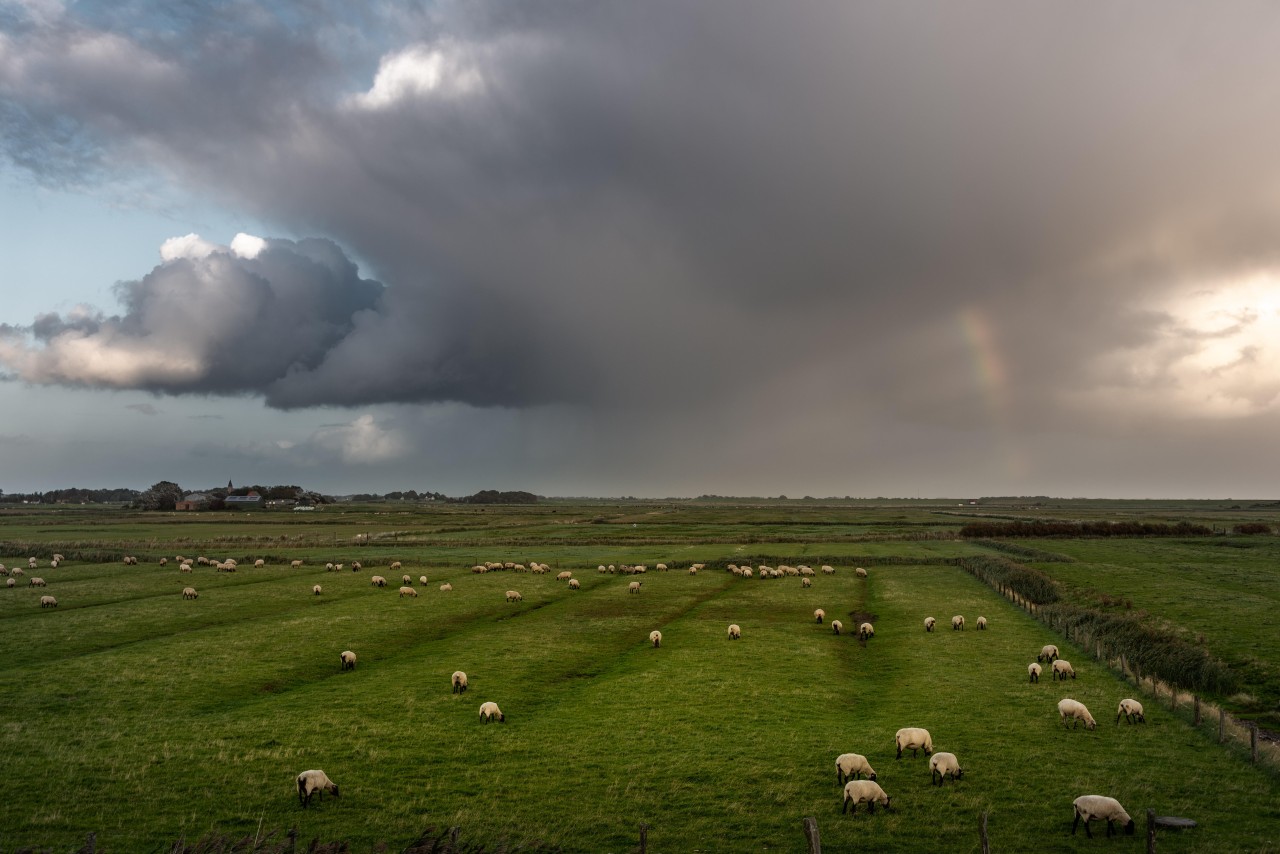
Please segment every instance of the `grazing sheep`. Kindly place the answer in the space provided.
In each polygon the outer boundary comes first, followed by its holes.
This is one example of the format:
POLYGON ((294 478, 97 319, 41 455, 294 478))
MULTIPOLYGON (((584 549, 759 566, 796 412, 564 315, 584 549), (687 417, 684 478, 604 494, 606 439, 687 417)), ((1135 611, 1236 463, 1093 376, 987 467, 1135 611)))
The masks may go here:
MULTIPOLYGON (((126 565, 137 565, 137 558, 134 556, 125 556, 122 562, 126 565)), ((34 567, 34 560, 33 558, 30 565, 34 567)))
MULTIPOLYGON (((167 566, 168 562, 168 557, 161 557, 159 560, 159 566, 167 566)), ((56 566, 56 561, 55 564, 56 566)))
POLYGON ((668 565, 664 563, 656 563, 655 569, 660 572, 664 572, 668 571, 668 565))
POLYGON ((631 581, 628 586, 628 593, 639 593, 641 588, 642 582, 638 581, 631 581))
POLYGON ((662 634, 659 630, 653 630, 649 636, 649 640, 654 648, 658 648, 661 646, 662 634))
POLYGON ((742 577, 749 578, 753 577, 753 572, 751 568, 742 568, 741 573, 742 577))
POLYGON ((193 571, 192 564, 183 562, 185 563, 181 563, 179 568, 181 573, 192 573, 193 571))
POLYGON ((875 632, 872 624, 868 622, 865 622, 860 625, 859 630, 860 638, 864 641, 874 637, 875 632))
POLYGON ((192 587, 185 587, 182 592, 182 599, 189 599, 193 600, 198 598, 198 592, 192 587))
POLYGON ((728 639, 733 640, 741 639, 741 630, 739 624, 731 624, 728 626, 727 633, 728 639))
POLYGON ((1073 801, 1074 815, 1071 832, 1074 836, 1080 819, 1084 819, 1087 837, 1091 838, 1089 823, 1096 818, 1107 821, 1107 837, 1113 836, 1114 831, 1113 822, 1120 822, 1126 835, 1132 835, 1135 831, 1135 823, 1117 800, 1108 796, 1086 795, 1077 798, 1073 801))
POLYGON ((52 560, 60 563, 66 560, 65 556, 60 553, 56 553, 52 555, 52 560))
POLYGON ((511 590, 506 590, 506 602, 517 602, 522 601, 522 596, 519 591, 511 590))
POLYGON ((1076 675, 1071 663, 1063 659, 1058 659, 1053 662, 1052 669, 1052 679, 1057 680, 1067 681, 1068 675, 1072 679, 1076 679, 1076 675))
POLYGON ((399 588, 399 597, 402 598, 406 596, 417 598, 418 594, 415 588, 408 586, 403 586, 399 588))
POLYGON ((55 597, 48 595, 40 596, 40 608, 53 607, 57 607, 58 603, 55 597))
POLYGON ((1035 662, 1033 662, 1028 665, 1027 671, 1029 675, 1029 681, 1032 683, 1038 683, 1041 672, 1041 665, 1035 662))
POLYGON ((697 566, 691 566, 688 571, 688 575, 697 575, 698 571, 697 566))
POLYGON ((11 577, 6 579, 6 585, 8 588, 12 588, 16 586, 16 580, 11 577))
POLYGON ((986 630, 988 622, 985 616, 979 616, 976 621, 976 630, 986 630))
POLYGON ((388 568, 392 571, 402 570, 402 564, 399 560, 391 562, 388 568))
POLYGON ((362 563, 359 561, 352 561, 351 566, 352 571, 354 572, 362 570, 362 563))
POLYGON ((837 779, 839 784, 843 785, 847 780, 859 779, 864 773, 869 780, 875 781, 877 776, 865 756, 854 753, 846 753, 836 757, 837 779))
MULTIPOLYGON (((199 565, 210 565, 210 560, 205 556, 201 555, 197 557, 196 562, 199 565)), ((299 560, 298 565, 302 565, 299 560)))
POLYGON ((855 570, 855 576, 861 578, 867 578, 868 576, 867 570, 861 567, 857 567, 855 570))
MULTIPOLYGON (((266 564, 265 559, 255 559, 253 566, 256 568, 264 568, 266 564)), ((341 569, 341 564, 337 566, 341 569)))
POLYGON ((852 805, 851 814, 856 814, 856 808, 859 803, 868 803, 868 813, 874 813, 876 803, 880 804, 887 810, 890 806, 890 799, 878 783, 870 780, 852 780, 845 784, 843 795, 842 815, 852 805))
POLYGON ((801 579, 802 587, 806 588, 810 588, 812 586, 812 582, 810 578, 805 577, 801 579))
POLYGON ((936 619, 931 616, 925 618, 924 625, 926 632, 932 632, 934 628, 936 623, 936 619))
POLYGON ((1060 718, 1066 727, 1068 717, 1072 720, 1071 726, 1073 730, 1078 722, 1083 721, 1087 730, 1093 730, 1096 726, 1096 722, 1084 704, 1073 699, 1065 698, 1058 703, 1060 718))
POLYGON ((319 792, 321 802, 325 791, 330 792, 335 798, 339 796, 339 787, 326 774, 323 770, 314 769, 302 772, 297 776, 296 781, 300 804, 304 808, 309 805, 313 793, 319 792))
POLYGON ((9 574, 13 577, 20 577, 25 575, 25 573, 22 569, 18 567, 14 567, 9 574))
POLYGON ((606 574, 608 570, 605 565, 598 565, 597 570, 598 574, 606 574))
POLYGON ((36 577, 34 576, 29 579, 28 587, 46 587, 47 585, 46 581, 41 577, 36 577))
POLYGON ((303 560, 292 560, 290 564, 290 568, 299 568, 303 566, 303 560))
POLYGON ((322 588, 320 584, 315 584, 312 589, 313 594, 318 596, 322 594, 322 588))
POLYGON ((328 562, 325 566, 326 572, 331 572, 335 571, 335 566, 332 562, 328 562))
POLYGON ((439 587, 440 591, 445 592, 449 592, 453 590, 451 583, 446 582, 439 587))
POLYGON ((563 571, 558 573, 556 577, 556 581, 566 581, 572 578, 572 571, 563 571))
POLYGON ((375 575, 371 577, 371 585, 380 588, 385 586, 387 582, 385 578, 379 575, 375 575))
POLYGON ((964 774, 954 753, 938 752, 931 756, 929 765, 931 773, 931 784, 936 780, 937 786, 942 787, 947 773, 951 775, 953 782, 960 779, 964 774))
POLYGON ((895 742, 897 750, 896 758, 900 760, 904 750, 911 750, 914 758, 917 754, 917 749, 923 749, 926 756, 932 754, 933 748, 931 735, 926 729, 915 727, 899 729, 895 735, 895 742))
POLYGON ((843 623, 839 620, 833 620, 830 624, 834 634, 838 636, 842 633, 843 627, 843 623))
POLYGON ((349 670, 354 670, 356 666, 357 656, 353 651, 347 650, 340 653, 340 670, 344 671, 349 670))
POLYGON ((568 583, 568 589, 575 590, 580 589, 580 583, 578 579, 570 579, 568 583))
POLYGON ((412 582, 411 576, 407 574, 402 576, 402 584, 406 585, 410 585, 412 582))
POLYGON ((953 616, 951 621, 953 630, 964 630, 965 620, 962 614, 953 616))
POLYGON ((428 582, 428 577, 425 575, 421 575, 419 578, 419 583, 425 586, 428 582))
POLYGON ((1045 644, 1037 657, 1037 661, 1041 661, 1050 663, 1059 657, 1059 651, 1057 646, 1052 644, 1045 644))
POLYGON ((829 565, 824 565, 820 567, 820 571, 824 574, 830 575, 835 573, 835 568, 829 565))
POLYGON ((32 569, 36 568, 38 564, 37 560, 34 556, 28 558, 28 567, 32 569))
POLYGON ((815 623, 822 624, 825 618, 825 611, 820 608, 819 609, 815 609, 814 613, 815 623))
POLYGON ((1116 718, 1116 724, 1118 724, 1121 717, 1124 716, 1129 723, 1145 722, 1145 716, 1143 707, 1141 703, 1131 698, 1127 698, 1120 701, 1116 718))
POLYGON ((488 723, 496 719, 498 722, 505 723, 505 716, 501 711, 496 703, 490 701, 482 704, 479 711, 479 715, 481 723, 488 723))
POLYGON ((452 693, 460 694, 465 692, 468 687, 468 683, 467 674, 462 671, 455 671, 452 675, 451 679, 452 693))
POLYGON ((55 559, 50 561, 50 567, 52 568, 57 568, 59 565, 59 561, 55 559))

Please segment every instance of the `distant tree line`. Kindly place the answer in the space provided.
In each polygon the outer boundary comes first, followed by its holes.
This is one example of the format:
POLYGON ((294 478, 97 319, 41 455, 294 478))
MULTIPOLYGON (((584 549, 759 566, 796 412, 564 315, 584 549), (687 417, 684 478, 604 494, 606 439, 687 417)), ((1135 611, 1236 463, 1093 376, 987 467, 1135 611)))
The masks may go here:
POLYGON ((1024 521, 985 521, 969 523, 961 528, 959 534, 963 538, 1028 537, 1041 538, 1064 537, 1141 537, 1210 536, 1215 532, 1209 527, 1182 521, 1173 524, 1125 521, 1121 522, 1098 521, 1086 522, 1024 521))
POLYGON ((49 504, 64 503, 78 504, 83 503, 126 503, 134 501, 140 494, 138 490, 121 488, 111 489, 90 489, 73 487, 42 492, 22 493, 5 493, 0 489, 0 503, 45 503, 49 504))

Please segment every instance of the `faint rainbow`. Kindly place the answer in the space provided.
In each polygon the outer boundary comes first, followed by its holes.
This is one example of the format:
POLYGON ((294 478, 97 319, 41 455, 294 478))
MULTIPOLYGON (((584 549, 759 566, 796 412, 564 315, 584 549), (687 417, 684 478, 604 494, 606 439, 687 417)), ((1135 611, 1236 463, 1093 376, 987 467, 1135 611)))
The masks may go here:
POLYGON ((1014 478, 1021 478, 1029 472, 1027 461, 1013 430, 1012 408, 1009 373, 992 325, 986 315, 977 308, 967 307, 959 312, 958 323, 961 337, 968 352, 974 383, 990 419, 994 442, 998 443, 1007 473, 1014 478))

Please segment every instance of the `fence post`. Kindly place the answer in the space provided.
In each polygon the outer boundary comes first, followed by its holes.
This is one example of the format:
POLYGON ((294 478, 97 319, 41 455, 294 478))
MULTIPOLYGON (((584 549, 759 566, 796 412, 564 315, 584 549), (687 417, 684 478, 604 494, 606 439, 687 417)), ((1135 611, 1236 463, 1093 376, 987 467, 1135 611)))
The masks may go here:
POLYGON ((1123 651, 1120 655, 1120 663, 1122 674, 1122 678, 1127 684, 1128 674, 1128 667, 1126 657, 1123 651))
POLYGON ((1224 708, 1220 707, 1219 712, 1218 743, 1221 744, 1225 742, 1225 725, 1226 713, 1224 708))
POLYGON ((640 854, 646 854, 647 850, 647 832, 649 828, 648 824, 642 822, 639 827, 640 833, 640 846, 639 848, 640 854))
POLYGON ((1155 844, 1156 829, 1155 820, 1155 813, 1153 809, 1147 809, 1147 839, 1146 848, 1147 854, 1155 854, 1156 849, 1155 844))
POLYGON ((989 840, 987 826, 988 814, 985 810, 981 815, 980 820, 980 834, 981 854, 990 854, 989 840))
POLYGON ((815 817, 810 816, 803 819, 803 828, 807 843, 808 849, 808 854, 821 854, 821 847, 819 831, 815 817))
POLYGON ((1199 696, 1193 694, 1194 718, 1193 722, 1195 726, 1199 726, 1202 722, 1201 703, 1199 696))

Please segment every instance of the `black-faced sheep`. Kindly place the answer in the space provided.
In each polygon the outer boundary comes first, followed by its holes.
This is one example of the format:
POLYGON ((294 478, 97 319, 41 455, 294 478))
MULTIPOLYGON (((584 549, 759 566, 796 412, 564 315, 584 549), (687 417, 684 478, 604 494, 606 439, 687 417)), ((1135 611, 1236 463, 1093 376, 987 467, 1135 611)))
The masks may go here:
POLYGON ((455 671, 452 675, 451 679, 452 693, 460 694, 465 692, 468 687, 468 683, 467 674, 462 671, 455 671))
POLYGON ((933 753, 933 745, 931 735, 926 729, 915 727, 899 729, 895 735, 895 743, 897 751, 896 759, 901 759, 904 750, 911 750, 913 757, 917 756, 917 750, 923 749, 926 756, 933 753))
POLYGON ((412 585, 412 579, 410 575, 406 574, 402 576, 402 585, 412 585))
POLYGON ((950 775, 954 781, 961 779, 963 772, 955 755, 947 752, 939 752, 932 755, 930 759, 931 783, 935 781, 938 786, 942 787, 946 775, 950 775))
POLYGON ((820 571, 824 574, 830 575, 835 573, 835 568, 829 565, 824 565, 820 567, 820 571))
POLYGON ((319 792, 321 802, 325 791, 330 792, 335 798, 339 797, 339 787, 326 774, 323 770, 314 769, 302 772, 297 776, 296 781, 300 805, 304 808, 308 806, 314 793, 319 792))
POLYGON ((1076 679, 1076 674, 1070 662, 1063 659, 1056 659, 1052 665, 1052 677, 1055 681, 1059 680, 1066 681, 1067 678, 1076 679))
POLYGON ((506 602, 518 602, 522 601, 522 596, 520 592, 513 590, 506 590, 506 602))
POLYGON ((568 589, 575 590, 580 589, 580 583, 578 579, 570 579, 568 583, 568 589))
POLYGON ((814 611, 815 622, 819 624, 823 623, 825 616, 825 611, 820 608, 814 611))
POLYGON ((292 560, 290 564, 290 568, 299 568, 303 566, 303 560, 292 560))
POLYGON ((425 586, 428 582, 428 577, 425 575, 421 575, 419 578, 419 583, 425 586))
POLYGON ((1068 718, 1072 719, 1071 726, 1073 730, 1078 722, 1083 721, 1089 731, 1096 727, 1096 722, 1085 705, 1073 699, 1065 698, 1058 703, 1060 718, 1066 727, 1068 718))
POLYGON ((265 559, 255 559, 253 566, 256 568, 264 568, 266 564, 265 559))
POLYGON ((1117 725, 1122 716, 1130 723, 1140 722, 1145 723, 1145 716, 1143 707, 1141 703, 1131 698, 1127 698, 1120 701, 1116 718, 1117 725))
POLYGON ((733 640, 741 639, 741 630, 739 624, 731 624, 728 626, 727 633, 728 639, 733 640))
POLYGON ((29 579, 28 587, 46 587, 47 585, 46 581, 41 577, 34 577, 34 576, 29 579))
POLYGON ((1037 661, 1041 661, 1049 664, 1059 657, 1059 651, 1055 644, 1045 644, 1037 657, 1037 661))
POLYGON ((313 586, 312 590, 313 594, 318 596, 322 594, 322 586, 318 584, 313 586))
POLYGON ((867 578, 868 576, 867 570, 861 567, 857 567, 855 570, 855 576, 861 578, 867 578))
POLYGON ((809 588, 812 586, 812 582, 810 578, 805 577, 801 579, 802 587, 805 588, 809 588))
POLYGON ((859 628, 859 634, 861 639, 865 641, 873 637, 875 633, 873 625, 868 622, 863 622, 859 628))
POLYGON ((653 630, 649 635, 649 640, 654 648, 658 648, 661 646, 662 638, 662 633, 657 630, 653 630))
POLYGON ((356 668, 357 656, 353 651, 347 650, 340 653, 340 671, 353 670, 356 668))
POLYGON ((417 598, 418 594, 417 590, 410 586, 403 586, 399 588, 399 597, 402 598, 409 595, 412 598, 417 598))
POLYGON ((639 593, 641 588, 642 582, 638 581, 633 581, 628 584, 628 593, 639 593))
POLYGON ((965 618, 961 615, 954 615, 951 621, 953 630, 964 630, 965 618))
POLYGON ((924 625, 926 632, 932 632, 936 624, 936 619, 931 616, 925 618, 924 625))
POLYGON ((371 585, 377 587, 381 588, 386 586, 386 579, 379 575, 375 575, 371 577, 371 585))
POLYGON ((871 781, 875 781, 877 776, 865 756, 854 753, 845 753, 836 758, 837 779, 839 784, 843 785, 848 780, 860 779, 863 774, 871 781))
POLYGON ((977 630, 986 630, 988 623, 986 616, 979 616, 976 621, 976 626, 977 630))
POLYGON ((842 633, 843 625, 841 621, 837 620, 833 620, 830 624, 834 634, 838 636, 842 633))
POLYGON ((6 579, 6 586, 9 588, 14 588, 16 585, 16 580, 11 577, 6 579))
POLYGON ((198 598, 198 592, 192 587, 185 587, 182 592, 182 598, 193 600, 198 598))
POLYGON ((159 566, 167 566, 168 562, 168 557, 161 557, 159 560, 159 566))
POLYGON ((868 813, 874 813, 876 804, 880 804, 887 810, 890 806, 890 799, 878 783, 870 780, 852 780, 845 784, 843 794, 842 815, 851 805, 850 814, 856 814, 856 808, 859 803, 868 803, 868 813))
POLYGON ((40 596, 40 608, 53 607, 57 607, 58 603, 55 597, 48 595, 40 596))
POLYGON ((445 592, 449 592, 453 590, 451 583, 447 582, 439 586, 440 591, 445 592))
POLYGON ((1091 795, 1077 797, 1073 802, 1074 814, 1072 825, 1073 836, 1082 818, 1085 823, 1087 837, 1091 838, 1089 823, 1095 819, 1105 820, 1107 824, 1107 837, 1113 836, 1114 831, 1113 822, 1119 822, 1128 836, 1135 832, 1135 823, 1117 800, 1107 796, 1091 795))
POLYGON ((1029 681, 1032 683, 1038 683, 1041 672, 1041 665, 1035 662, 1033 662, 1028 665, 1027 671, 1029 675, 1029 681))
POLYGON ((390 563, 389 570, 394 571, 402 570, 402 562, 397 560, 390 563))
POLYGON ((479 712, 479 718, 482 723, 488 723, 494 720, 505 724, 505 716, 501 711, 496 703, 491 701, 481 704, 479 712))

